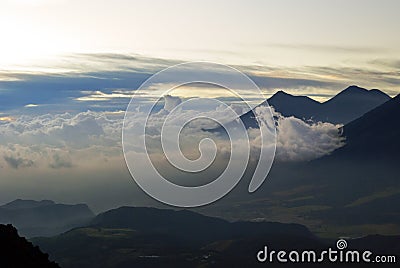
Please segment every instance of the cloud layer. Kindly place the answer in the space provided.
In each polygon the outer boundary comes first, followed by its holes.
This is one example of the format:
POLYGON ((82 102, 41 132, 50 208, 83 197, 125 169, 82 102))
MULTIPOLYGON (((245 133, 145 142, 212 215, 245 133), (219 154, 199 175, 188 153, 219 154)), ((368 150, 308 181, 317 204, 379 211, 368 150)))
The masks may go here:
MULTIPOLYGON (((2 202, 18 197, 38 199, 48 198, 63 202, 87 202, 97 209, 104 209, 123 204, 145 205, 154 204, 132 181, 124 160, 121 141, 121 136, 124 113, 119 111, 88 111, 76 113, 48 113, 40 115, 30 115, 16 116, 6 121, 0 121, 0 166, 1 178, 0 183, 2 202)), ((215 128, 215 122, 205 120, 195 121, 184 128, 184 134, 181 140, 182 150, 185 156, 193 160, 199 157, 199 141, 205 138, 211 138, 217 145, 217 154, 215 162, 204 174, 188 178, 188 173, 178 171, 167 162, 160 149, 160 125, 169 113, 165 108, 154 112, 147 131, 150 156, 160 172, 173 182, 187 186, 208 183, 215 179, 225 167, 230 154, 230 144, 226 136, 203 130, 215 128)), ((274 112, 278 132, 276 155, 275 161, 307 161, 329 153, 344 144, 338 133, 338 126, 325 123, 307 123, 292 117, 286 118, 274 112)), ((260 143, 258 129, 249 129, 251 152, 250 161, 257 161, 260 143)), ((135 128, 144 115, 138 110, 129 127, 135 128)), ((174 97, 167 97, 166 108, 172 108, 181 101, 174 97)), ((222 118, 227 114, 222 108, 208 111, 222 118)), ((212 146, 203 146, 203 154, 213 150, 212 146)), ((193 113, 187 110, 187 114, 181 114, 183 119, 193 113)), ((239 149, 246 143, 238 141, 239 149)), ((233 107, 235 111, 240 112, 240 107, 233 107)), ((267 108, 264 113, 270 112, 267 108)))
POLYGON ((276 159, 280 161, 306 161, 318 158, 328 154, 340 147, 344 145, 344 138, 340 136, 339 128, 342 126, 329 123, 321 122, 304 122, 303 120, 293 117, 285 117, 276 112, 274 114, 277 121, 277 129, 278 133, 277 138, 277 146, 276 159))
MULTIPOLYGON (((3 168, 9 167, 13 169, 32 168, 50 168, 55 169, 77 167, 87 164, 91 165, 93 161, 97 163, 100 154, 102 161, 114 156, 122 160, 121 138, 123 113, 99 112, 88 111, 75 114, 66 113, 60 114, 46 114, 38 116, 28 115, 21 116, 11 121, 4 121, 0 123, 0 134, 2 138, 0 144, 2 148, 0 162, 3 168)), ((277 112, 273 111, 277 127, 277 140, 276 161, 305 161, 314 159, 330 153, 344 144, 343 138, 339 135, 339 125, 319 122, 306 122, 294 117, 284 117, 277 112)), ((155 140, 153 148, 157 147, 160 135, 159 128, 171 109, 182 102, 178 97, 166 96, 164 109, 152 115, 148 128, 149 140, 155 140)), ((215 127, 215 122, 198 121, 194 124, 188 125, 185 132, 190 139, 181 141, 187 144, 194 143, 211 134, 202 131, 205 129, 215 127)), ((210 112, 209 117, 218 116, 223 118, 226 112, 217 109, 210 112)), ((144 115, 138 111, 136 115, 137 120, 141 120, 144 115)), ((220 139, 221 144, 227 144, 221 138, 214 134, 213 139, 220 139)), ((256 130, 249 130, 249 136, 254 138, 256 130)), ((135 116, 130 123, 132 128, 136 127, 135 116)), ((191 113, 187 110, 185 115, 180 115, 182 120, 191 113)), ((198 155, 197 146, 191 147, 195 148, 193 155, 198 155)), ((221 151, 229 149, 220 147, 221 151)))

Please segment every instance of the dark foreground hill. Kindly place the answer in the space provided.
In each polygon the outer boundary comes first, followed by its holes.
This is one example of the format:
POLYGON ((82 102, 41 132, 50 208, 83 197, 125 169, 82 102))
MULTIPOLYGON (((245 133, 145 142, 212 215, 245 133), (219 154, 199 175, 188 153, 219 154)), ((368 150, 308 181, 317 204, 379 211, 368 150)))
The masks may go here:
POLYGON ((0 267, 5 268, 25 268, 30 267, 51 268, 55 268, 60 267, 54 262, 50 262, 48 259, 48 254, 41 252, 39 248, 34 246, 24 238, 19 236, 16 228, 11 225, 0 225, 0 267))
MULTIPOLYGON (((315 250, 317 253, 335 247, 336 240, 321 240, 312 234, 303 226, 296 224, 291 224, 260 222, 230 222, 220 219, 206 216, 186 210, 177 211, 147 208, 123 207, 100 214, 89 226, 75 229, 60 235, 49 238, 36 238, 32 241, 48 252, 50 256, 64 267, 105 267, 201 267, 282 267, 276 260, 272 263, 259 263, 256 257, 257 253, 266 246, 271 250, 285 250, 289 252, 293 250, 315 250)), ((399 237, 381 236, 371 236, 363 238, 348 239, 349 249, 371 250, 375 254, 395 255, 399 253, 400 245, 399 237)), ((330 263, 325 260, 323 267, 370 267, 363 264, 342 264, 330 263)), ((312 263, 298 264, 286 263, 283 267, 321 267, 321 263, 312 263)), ((385 267, 393 267, 390 263, 385 267)))
POLYGON ((218 218, 210 217, 187 210, 178 210, 180 211, 153 208, 137 207, 123 207, 108 211, 97 216, 90 225, 91 227, 124 229, 125 228, 132 229, 142 233, 148 233, 172 236, 181 239, 189 241, 196 244, 203 244, 215 240, 257 236, 262 235, 292 235, 298 237, 312 238, 314 237, 304 226, 297 224, 286 224, 271 222, 231 222, 218 218))
MULTIPOLYGON (((258 241, 252 245, 258 247, 261 240, 265 243, 269 242, 278 246, 305 248, 312 246, 320 246, 321 242, 302 225, 264 222, 236 222, 232 223, 221 219, 210 217, 186 210, 177 211, 151 208, 122 207, 101 214, 95 218, 89 226, 75 229, 60 235, 50 238, 34 238, 33 242, 49 252, 51 257, 65 267, 167 267, 192 267, 222 263, 223 253, 213 249, 213 244, 239 240, 258 241)), ((254 262, 254 254, 250 254, 241 264, 248 262, 254 262)))
POLYGON ((28 237, 41 236, 52 236, 66 231, 74 227, 80 226, 89 222, 94 216, 93 212, 84 204, 71 205, 61 204, 57 204, 49 200, 38 201, 17 199, 0 207, 0 223, 9 224, 16 226, 21 234, 28 237))

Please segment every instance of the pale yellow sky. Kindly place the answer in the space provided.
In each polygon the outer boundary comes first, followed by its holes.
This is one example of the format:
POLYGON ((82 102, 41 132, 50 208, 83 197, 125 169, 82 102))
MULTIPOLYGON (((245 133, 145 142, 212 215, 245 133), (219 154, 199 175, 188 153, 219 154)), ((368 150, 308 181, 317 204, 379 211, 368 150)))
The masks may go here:
MULTIPOLYGON (((329 70, 315 68, 328 67, 336 70, 359 69, 367 72, 358 80, 366 82, 364 86, 389 88, 394 92, 400 92, 397 82, 399 75, 400 47, 400 35, 398 34, 400 2, 395 0, 374 1, 370 0, 331 1, 311 0, 298 1, 280 0, 230 1, 226 0, 216 1, 207 0, 197 1, 169 0, 132 1, 122 0, 109 1, 103 0, 19 0, 15 1, 8 0, 2 2, 0 9, 0 30, 2 37, 0 44, 0 71, 54 71, 54 66, 58 65, 57 71, 74 69, 69 61, 66 68, 65 56, 77 53, 127 53, 149 57, 172 59, 181 61, 204 60, 234 65, 257 66, 266 66, 285 71, 287 76, 322 76, 346 83, 347 79, 329 70), (376 81, 376 78, 365 81, 366 75, 372 72, 383 72, 391 83, 376 81)), ((82 66, 82 62, 76 62, 77 67, 82 66)), ((349 75, 357 78, 357 74, 352 73, 349 75)))
POLYGON ((248 64, 257 62, 287 65, 310 65, 343 61, 347 59, 363 60, 378 57, 398 55, 400 44, 400 38, 398 34, 400 2, 394 0, 372 1, 365 0, 335 1, 306 0, 302 1, 193 1, 153 1, 57 0, 10 0, 2 3, 0 10, 0 28, 3 36, 0 53, 3 64, 62 53, 112 51, 136 53, 154 57, 202 59, 219 59, 236 63, 248 64))

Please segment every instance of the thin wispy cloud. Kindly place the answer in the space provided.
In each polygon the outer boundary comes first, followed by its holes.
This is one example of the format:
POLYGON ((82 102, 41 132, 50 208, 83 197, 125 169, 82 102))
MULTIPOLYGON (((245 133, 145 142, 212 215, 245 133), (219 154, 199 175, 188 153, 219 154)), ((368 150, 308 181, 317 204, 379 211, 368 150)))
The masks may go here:
MULTIPOLYGON (((0 81, 0 110, 5 111, 24 112, 20 108, 33 108, 35 104, 41 106, 34 108, 39 112, 49 111, 57 106, 58 112, 67 111, 84 111, 88 109, 119 110, 125 109, 131 95, 141 84, 153 74, 163 68, 178 63, 173 61, 127 54, 105 53, 97 54, 82 54, 72 55, 67 65, 74 63, 79 68, 72 72, 48 73, 39 72, 35 73, 8 70, 2 72, 7 78, 0 81), (101 101, 102 107, 98 106, 101 101)), ((351 84, 357 84, 364 87, 381 89, 394 96, 400 89, 399 73, 395 70, 380 70, 369 68, 310 66, 285 68, 274 66, 239 65, 235 67, 250 76, 263 91, 269 96, 280 89, 294 94, 311 96, 319 100, 325 100, 351 84)))
POLYGON ((383 47, 361 46, 341 46, 326 44, 307 44, 285 43, 276 43, 274 44, 267 44, 266 47, 276 48, 281 49, 300 50, 307 51, 315 51, 327 53, 340 53, 361 54, 378 53, 383 52, 387 52, 388 49, 383 47))

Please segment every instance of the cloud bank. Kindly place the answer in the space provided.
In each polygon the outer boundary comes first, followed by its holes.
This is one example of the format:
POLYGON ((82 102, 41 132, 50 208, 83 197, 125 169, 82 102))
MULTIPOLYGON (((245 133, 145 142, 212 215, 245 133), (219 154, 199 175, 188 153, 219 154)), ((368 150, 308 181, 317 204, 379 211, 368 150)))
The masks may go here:
MULTIPOLYGON (((1 176, 0 185, 2 202, 8 201, 16 196, 35 199, 48 198, 61 202, 85 202, 95 205, 97 209, 104 209, 123 204, 142 205, 155 204, 132 182, 123 157, 121 138, 124 113, 119 111, 88 111, 76 113, 50 113, 39 115, 30 115, 14 116, 12 120, 0 121, 0 168, 1 176)), ((183 129, 184 134, 181 140, 183 155, 192 160, 199 158, 199 141, 205 138, 213 139, 217 146, 216 162, 202 175, 195 175, 188 180, 188 174, 177 170, 168 164, 160 149, 160 125, 169 113, 166 108, 170 109, 181 101, 175 97, 167 97, 163 104, 169 106, 156 111, 149 122, 147 136, 150 156, 161 173, 176 183, 189 186, 207 183, 215 179, 225 167, 230 154, 230 144, 224 135, 205 131, 215 127, 215 122, 205 120, 192 122, 183 129)), ((326 123, 305 122, 293 117, 285 118, 274 111, 277 127, 277 147, 275 161, 306 161, 320 157, 331 152, 343 144, 343 140, 339 137, 338 126, 326 123)), ((257 151, 260 145, 258 129, 248 129, 251 145, 250 161, 257 161, 257 151)), ((134 128, 144 115, 138 109, 128 126, 134 128)), ((208 112, 223 119, 226 112, 219 107, 208 112)), ((186 111, 186 114, 177 114, 183 120, 194 111, 186 111)), ((203 147, 204 154, 213 147, 203 147)), ((239 107, 233 107, 234 110, 240 112, 239 107)), ((270 111, 264 107, 264 113, 270 111)))
MULTIPOLYGON (((0 122, 0 134, 2 138, 0 142, 1 149, 0 165, 4 168, 20 169, 27 168, 42 168, 61 169, 91 165, 100 161, 105 161, 109 158, 119 158, 122 162, 121 136, 123 117, 123 113, 117 113, 88 111, 75 114, 66 113, 58 114, 46 114, 38 116, 28 115, 21 116, 11 121, 0 122)), ((273 110, 277 128, 277 140, 276 161, 308 161, 330 153, 344 144, 344 140, 339 134, 339 125, 319 122, 306 122, 294 117, 285 117, 273 110)), ((149 141, 154 140, 153 149, 159 145, 160 134, 159 127, 170 111, 182 101, 179 97, 165 96, 165 108, 152 115, 148 128, 149 141)), ((216 122, 198 121, 194 124, 189 124, 185 132, 190 139, 182 139, 188 149, 194 147, 193 151, 186 154, 198 155, 198 148, 192 144, 211 134, 202 130, 214 127, 216 122)), ((228 144, 218 134, 211 137, 220 142, 222 151, 229 151, 228 144)), ((210 117, 217 115, 223 119, 224 110, 210 110, 210 117)), ((249 129, 249 136, 254 137, 257 131, 249 129)), ((140 120, 144 115, 137 111, 136 119, 140 120)), ((182 120, 190 115, 190 111, 186 111, 186 115, 180 115, 182 120)), ((132 128, 136 127, 135 118, 129 124, 132 128)), ((256 146, 256 138, 253 145, 256 146)), ((259 112, 259 107, 255 112, 259 112)))
POLYGON ((344 138, 340 136, 339 128, 342 126, 329 123, 321 122, 306 122, 293 116, 289 117, 285 117, 275 111, 274 113, 277 123, 277 129, 278 133, 277 138, 277 144, 276 159, 279 161, 309 161, 321 157, 330 153, 344 145, 344 138))

